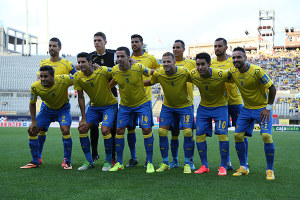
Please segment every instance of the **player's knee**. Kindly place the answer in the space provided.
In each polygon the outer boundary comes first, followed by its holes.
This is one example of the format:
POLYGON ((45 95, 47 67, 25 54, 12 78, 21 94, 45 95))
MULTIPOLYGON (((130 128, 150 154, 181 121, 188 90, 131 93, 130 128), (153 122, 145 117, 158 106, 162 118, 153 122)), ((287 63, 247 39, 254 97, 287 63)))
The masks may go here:
POLYGON ((168 135, 168 130, 161 128, 159 128, 158 131, 160 137, 167 137, 168 135))
POLYGON ((189 129, 184 129, 183 132, 184 137, 192 137, 192 129, 188 128, 189 129))
POLYGON ((146 135, 147 134, 143 134, 144 139, 152 137, 153 132, 151 131, 150 133, 146 135))
POLYGON ((102 135, 105 136, 109 135, 111 132, 111 128, 106 126, 102 126, 101 129, 102 135))
POLYGON ((235 142, 243 142, 244 140, 244 138, 245 132, 241 132, 243 133, 234 133, 235 142))
POLYGON ((179 136, 180 132, 180 130, 173 130, 172 132, 171 130, 171 135, 174 136, 179 136))
POLYGON ((62 131, 62 135, 70 135, 70 129, 68 128, 62 128, 61 131, 62 131))
POLYGON ((228 136, 225 134, 218 134, 219 141, 228 141, 228 136))
POLYGON ((206 134, 202 134, 204 135, 197 135, 196 138, 196 142, 198 143, 206 141, 206 134))
POLYGON ((261 135, 264 142, 265 143, 273 143, 272 136, 271 134, 267 133, 262 133, 262 135, 261 135))
POLYGON ((150 128, 142 128, 143 135, 149 135, 152 131, 152 129, 150 128))
POLYGON ((117 128, 116 130, 116 134, 119 135, 124 135, 125 131, 125 128, 127 127, 123 127, 121 128, 117 128))

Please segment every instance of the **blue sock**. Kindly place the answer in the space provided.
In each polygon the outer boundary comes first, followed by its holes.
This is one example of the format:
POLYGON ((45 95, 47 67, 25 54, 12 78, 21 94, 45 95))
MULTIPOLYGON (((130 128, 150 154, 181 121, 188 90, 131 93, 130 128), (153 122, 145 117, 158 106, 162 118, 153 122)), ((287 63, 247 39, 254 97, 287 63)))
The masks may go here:
POLYGON ((144 137, 144 144, 146 152, 147 157, 147 161, 151 163, 153 163, 152 159, 153 157, 153 136, 152 132, 148 135, 143 135, 144 137))
POLYGON ((169 147, 168 137, 163 136, 159 136, 159 140, 161 155, 163 159, 163 163, 164 163, 168 165, 169 165, 169 159, 168 155, 169 147))
POLYGON ((103 136, 104 140, 104 144, 106 156, 105 161, 109 161, 107 162, 111 163, 112 155, 112 150, 113 142, 112 135, 110 134, 106 136, 103 136))
POLYGON ((136 159, 137 158, 136 153, 136 134, 135 132, 131 133, 130 132, 129 134, 130 130, 127 135, 127 139, 129 148, 130 149, 131 157, 132 159, 136 159))
POLYGON ((229 141, 219 141, 219 147, 221 158, 221 162, 220 167, 222 167, 226 168, 227 162, 229 155, 229 141))
POLYGON ((124 144, 124 135, 116 135, 115 140, 115 145, 116 145, 115 149, 117 154, 117 162, 119 162, 122 166, 123 162, 123 158, 124 144))
POLYGON ((204 142, 200 142, 198 143, 197 141, 197 147, 199 154, 202 164, 203 165, 205 165, 208 169, 207 154, 207 146, 206 139, 204 142))
POLYGON ((171 151, 173 159, 173 161, 179 162, 178 161, 178 153, 179 143, 179 139, 172 139, 171 137, 170 147, 171 145, 171 151))
POLYGON ((46 135, 38 135, 39 146, 38 153, 39 158, 42 158, 42 154, 44 145, 46 139, 46 135))
POLYGON ((62 136, 65 138, 63 138, 63 142, 65 154, 66 162, 70 162, 71 163, 72 146, 72 140, 71 135, 62 136))
MULTIPOLYGON (((66 149, 64 147, 64 157, 62 158, 66 158, 66 149)), ((64 139, 62 135, 62 140, 64 143, 64 139)))
POLYGON ((264 143, 264 148, 266 157, 267 167, 267 171, 268 169, 273 170, 273 166, 275 153, 275 148, 274 143, 264 143))
POLYGON ((245 142, 244 141, 242 142, 235 142, 235 146, 237 153, 240 163, 241 166, 246 166, 246 161, 245 156, 246 156, 245 152, 246 148, 245 146, 245 142))
POLYGON ((184 137, 184 142, 183 146, 184 150, 184 154, 185 160, 184 165, 186 164, 190 164, 190 160, 192 153, 192 138, 191 136, 189 137, 184 137))
POLYGON ((84 134, 79 134, 80 141, 81 145, 81 147, 86 158, 86 160, 93 164, 92 156, 90 148, 90 141, 87 133, 86 136, 86 137, 80 135, 86 135, 84 134))
MULTIPOLYGON (((228 162, 228 164, 231 163, 230 154, 230 149, 228 147, 228 153, 226 166, 227 164, 228 162)), ((228 146, 231 146, 229 144, 229 140, 228 142, 228 146)))
MULTIPOLYGON (((32 157, 32 162, 35 164, 39 164, 39 141, 37 135, 36 138, 37 139, 29 139, 29 145, 32 157)), ((35 138, 35 137, 28 136, 31 138, 35 138)))
POLYGON ((195 148, 195 140, 192 140, 192 149, 191 153, 192 153, 190 160, 191 163, 195 162, 193 161, 195 148))
POLYGON ((245 155, 246 153, 245 157, 246 156, 245 160, 246 158, 246 165, 248 162, 248 138, 246 137, 244 138, 246 150, 245 155))

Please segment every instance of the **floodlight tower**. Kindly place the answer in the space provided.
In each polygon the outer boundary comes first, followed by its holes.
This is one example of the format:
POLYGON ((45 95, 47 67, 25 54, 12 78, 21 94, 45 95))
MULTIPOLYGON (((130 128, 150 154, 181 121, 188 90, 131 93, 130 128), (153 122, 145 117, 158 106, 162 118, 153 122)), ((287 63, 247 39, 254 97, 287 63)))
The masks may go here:
POLYGON ((266 47, 272 48, 274 45, 275 26, 275 12, 273 9, 269 9, 267 10, 259 10, 259 19, 258 34, 261 38, 270 37, 271 37, 271 46, 267 43, 257 43, 258 45, 258 51, 260 48, 260 46, 265 46, 266 49, 269 49, 266 47))

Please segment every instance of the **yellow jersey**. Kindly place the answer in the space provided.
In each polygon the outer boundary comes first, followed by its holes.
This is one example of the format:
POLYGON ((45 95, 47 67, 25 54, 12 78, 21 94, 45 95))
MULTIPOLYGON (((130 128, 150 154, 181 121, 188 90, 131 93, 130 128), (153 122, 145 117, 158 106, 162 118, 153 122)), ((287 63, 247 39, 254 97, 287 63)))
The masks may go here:
POLYGON ((152 76, 151 80, 151 84, 153 84, 160 83, 163 89, 164 93, 164 105, 173 108, 180 108, 187 107, 192 105, 192 101, 188 94, 187 90, 186 83, 191 81, 190 73, 188 69, 183 67, 176 67, 176 73, 172 75, 166 75, 163 67, 161 67, 155 71, 152 76))
POLYGON ((72 75, 68 75, 64 74, 66 75, 58 75, 54 76, 54 85, 51 87, 45 87, 42 85, 40 80, 36 81, 31 85, 31 89, 30 102, 31 104, 35 104, 37 100, 37 96, 41 96, 40 97, 48 107, 54 110, 58 110, 59 109, 65 104, 69 102, 68 92, 68 88, 73 85, 73 79, 72 75))
MULTIPOLYGON (((160 67, 155 57, 145 52, 140 56, 131 56, 131 58, 135 59, 137 62, 142 64, 149 69, 158 69, 160 67)), ((151 86, 146 86, 145 89, 146 93, 148 96, 149 101, 152 101, 152 95, 151 86)), ((151 76, 144 76, 143 74, 143 80, 150 80, 151 78, 151 76)))
POLYGON ((259 109, 265 107, 266 107, 268 100, 268 89, 273 83, 272 81, 262 68, 259 67, 255 65, 249 64, 248 63, 248 68, 246 72, 244 73, 240 73, 238 69, 234 67, 230 68, 229 71, 228 71, 231 77, 231 81, 234 81, 239 89, 240 92, 244 102, 244 107, 248 108, 249 109, 259 109))
POLYGON ((151 76, 150 75, 150 70, 146 67, 139 63, 135 63, 137 64, 130 64, 130 68, 126 71, 123 71, 119 69, 119 65, 114 66, 112 69, 112 77, 115 82, 119 85, 119 89, 121 100, 120 104, 124 106, 131 107, 136 107, 141 105, 144 103, 149 101, 147 94, 145 92, 143 80, 143 75, 147 77, 151 76))
POLYGON ((74 74, 74 89, 77 90, 84 90, 88 95, 91 101, 91 105, 94 106, 98 107, 105 106, 118 103, 117 99, 115 97, 112 93, 109 84, 108 79, 111 78, 111 69, 105 66, 100 66, 97 70, 93 71, 93 74, 89 76, 85 76, 83 72, 79 71, 74 74))
MULTIPOLYGON (((74 74, 76 71, 76 69, 74 65, 69 61, 63 58, 60 58, 59 61, 55 62, 52 62, 49 57, 48 59, 45 59, 40 62, 40 67, 45 66, 45 65, 52 66, 54 70, 54 75, 69 74, 74 74)), ((38 71, 36 75, 40 75, 40 71, 38 71)))
MULTIPOLYGON (((236 105, 243 104, 243 101, 240 92, 237 87, 235 83, 225 83, 227 90, 228 100, 228 104, 231 105, 236 105)), ((217 61, 217 58, 213 59, 211 62, 211 68, 214 68, 226 70, 232 67, 234 67, 231 57, 226 57, 228 58, 224 61, 217 61)))
POLYGON ((200 105, 207 107, 216 107, 228 105, 228 97, 226 94, 226 89, 225 82, 230 82, 230 77, 227 71, 221 69, 209 68, 211 72, 211 76, 208 78, 202 78, 196 69, 192 70, 191 73, 191 78, 194 84, 198 87, 200 94, 201 98, 200 105))
MULTIPOLYGON (((194 69, 196 69, 196 62, 195 60, 185 59, 182 61, 176 61, 175 65, 178 66, 184 67, 188 69, 190 72, 194 69)), ((187 85, 187 89, 189 96, 193 102, 193 94, 194 84, 189 82, 187 82, 186 85, 187 85)))

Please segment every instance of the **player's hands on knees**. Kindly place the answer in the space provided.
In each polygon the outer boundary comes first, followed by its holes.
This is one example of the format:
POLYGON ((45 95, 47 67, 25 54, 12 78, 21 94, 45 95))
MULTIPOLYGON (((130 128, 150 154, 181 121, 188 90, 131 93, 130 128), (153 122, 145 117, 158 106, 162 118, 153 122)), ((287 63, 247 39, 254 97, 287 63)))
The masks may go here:
POLYGON ((35 134, 37 131, 37 123, 36 122, 32 122, 29 127, 28 129, 28 133, 32 135, 36 135, 35 134))
POLYGON ((78 130, 81 128, 86 128, 86 125, 87 123, 85 119, 82 119, 79 123, 78 130), (83 126, 85 127, 82 127, 83 126))
POLYGON ((97 63, 96 63, 92 64, 92 65, 95 71, 96 70, 100 67, 97 63))
POLYGON ((270 121, 270 117, 271 111, 269 110, 266 109, 262 110, 260 114, 261 120, 261 122, 265 122, 270 121))

